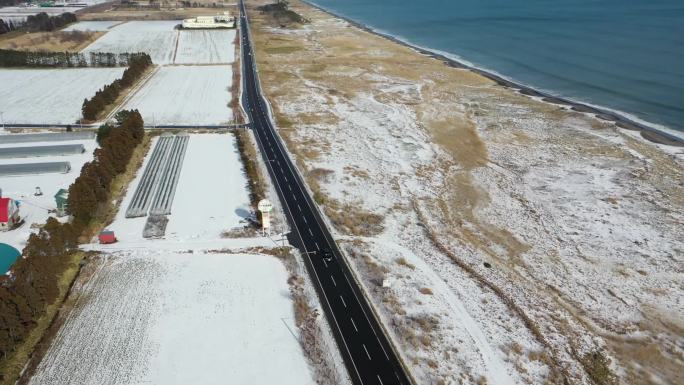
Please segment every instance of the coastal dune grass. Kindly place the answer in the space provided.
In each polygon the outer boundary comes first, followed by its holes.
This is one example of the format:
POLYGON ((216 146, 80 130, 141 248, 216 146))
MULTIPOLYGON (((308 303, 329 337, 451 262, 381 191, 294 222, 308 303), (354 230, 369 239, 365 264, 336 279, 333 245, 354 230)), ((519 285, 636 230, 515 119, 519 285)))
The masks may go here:
MULTIPOLYGON (((629 177, 656 185, 671 202, 670 207, 684 206, 684 194, 673 189, 674 183, 661 183, 681 174, 681 166, 650 144, 622 133, 614 125, 557 105, 545 103, 500 86, 490 79, 468 70, 451 67, 438 60, 349 25, 293 0, 290 6, 312 20, 311 29, 278 28, 255 12, 250 13, 262 84, 274 110, 278 128, 321 208, 340 234, 371 236, 375 233, 366 229, 352 230, 358 207, 348 208, 354 197, 342 198, 329 193, 339 187, 339 180, 323 178, 317 170, 343 158, 345 173, 335 178, 353 177, 352 173, 376 175, 362 163, 356 164, 353 150, 336 147, 333 154, 326 147, 338 131, 358 129, 363 136, 363 123, 344 124, 361 115, 368 103, 380 103, 414 113, 416 124, 440 153, 435 162, 414 171, 417 178, 427 180, 438 174, 442 178, 432 197, 420 202, 421 225, 433 218, 441 227, 427 231, 430 240, 486 290, 491 290, 539 344, 527 352, 529 359, 548 368, 547 381, 612 384, 616 375, 612 370, 611 360, 628 368, 619 376, 630 384, 646 384, 647 373, 658 373, 669 380, 677 376, 672 353, 646 343, 642 346, 610 336, 621 331, 610 322, 586 322, 595 317, 585 303, 524 272, 535 272, 534 256, 560 270, 567 268, 567 256, 539 251, 538 240, 526 235, 519 227, 489 223, 485 210, 497 206, 499 195, 511 192, 498 183, 524 183, 525 176, 554 162, 542 157, 527 164, 523 162, 497 163, 497 151, 517 149, 553 156, 562 168, 567 161, 586 165, 589 158, 621 167, 625 162, 638 162, 634 151, 654 160, 650 168, 633 167, 629 177), (580 346, 581 336, 595 335, 608 345, 580 346), (530 301, 514 289, 530 292, 531 287, 548 302, 530 301), (476 252, 477 258, 453 252, 457 245, 476 252), (302 44, 304 49, 289 53, 289 48, 302 44), (541 306, 541 302, 551 307, 553 316, 541 306), (306 154, 311 147, 317 149, 316 155, 306 154), (492 185, 481 182, 485 174, 492 185)), ((677 324, 665 324, 662 315, 648 316, 636 326, 649 333, 672 335, 681 330, 677 324)), ((527 195, 510 195, 511 201, 530 217, 522 219, 543 229, 546 225, 527 195)), ((619 210, 628 198, 611 193, 601 198, 619 210)), ((386 123, 382 116, 369 115, 377 125, 386 123)), ((624 269, 616 272, 624 279, 635 279, 624 269)), ((391 312, 398 310, 389 302, 382 304, 391 312)), ((605 299, 604 292, 596 291, 588 293, 605 299)), ((412 269, 403 261, 397 261, 403 270, 412 269)), ((637 275, 653 277, 650 273, 640 271, 637 275)), ((363 182, 373 184, 373 176, 363 182)), ((410 330, 417 336, 421 330, 410 330)))

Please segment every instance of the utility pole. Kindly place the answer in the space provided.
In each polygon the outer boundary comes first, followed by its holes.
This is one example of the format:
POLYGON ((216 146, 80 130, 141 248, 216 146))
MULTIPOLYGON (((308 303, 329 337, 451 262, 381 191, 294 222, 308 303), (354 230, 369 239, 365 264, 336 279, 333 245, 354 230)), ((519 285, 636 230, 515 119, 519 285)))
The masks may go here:
POLYGON ((0 111, 0 121, 2 121, 2 129, 4 132, 5 128, 4 115, 3 116, 4 112, 0 111))

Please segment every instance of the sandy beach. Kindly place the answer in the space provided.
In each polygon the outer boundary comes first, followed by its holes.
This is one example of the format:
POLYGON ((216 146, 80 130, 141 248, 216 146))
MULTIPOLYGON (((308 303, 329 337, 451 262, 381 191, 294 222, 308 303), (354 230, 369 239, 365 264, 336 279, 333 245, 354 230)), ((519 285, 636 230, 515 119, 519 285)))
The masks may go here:
POLYGON ((270 102, 279 131, 343 248, 417 383, 556 384, 676 383, 682 364, 682 322, 672 315, 683 313, 681 226, 684 222, 683 159, 682 147, 659 144, 669 139, 608 112, 535 92, 384 37, 296 0, 290 8, 309 20, 308 24, 284 26, 254 8, 263 1, 248 4, 261 82, 270 102))

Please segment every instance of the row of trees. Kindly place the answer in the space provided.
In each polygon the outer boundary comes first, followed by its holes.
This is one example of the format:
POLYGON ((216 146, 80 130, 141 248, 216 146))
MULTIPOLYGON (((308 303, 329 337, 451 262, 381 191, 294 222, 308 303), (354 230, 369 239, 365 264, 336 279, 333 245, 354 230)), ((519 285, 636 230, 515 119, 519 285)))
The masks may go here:
POLYGON ((19 28, 21 25, 21 23, 18 23, 14 22, 10 19, 5 20, 1 19, 0 20, 0 35, 6 33, 7 33, 19 28))
POLYGON ((69 223, 63 224, 51 217, 43 228, 37 233, 31 234, 20 258, 13 264, 11 276, 0 276, 0 353, 3 357, 15 349, 13 348, 24 340, 36 324, 38 319, 45 313, 46 306, 56 300, 59 294, 58 279, 58 274, 66 269, 71 251, 75 247, 80 228, 69 223))
POLYGON ((13 6, 18 4, 23 0, 0 0, 0 7, 11 6, 13 6))
POLYGON ((29 32, 45 32, 57 30, 69 24, 76 22, 77 18, 75 14, 68 12, 53 16, 49 16, 46 12, 42 12, 35 15, 29 15, 22 27, 29 32))
POLYGON ((81 170, 81 174, 69 188, 68 206, 75 223, 86 224, 107 204, 109 188, 114 177, 124 172, 136 147, 141 143, 144 135, 144 122, 138 111, 121 111, 116 116, 117 126, 106 125, 99 130, 106 135, 98 135, 100 146, 95 152, 93 161, 85 164, 81 170))
MULTIPOLYGON (((49 16, 46 12, 42 12, 35 15, 29 15, 24 22, 9 19, 5 20, 0 19, 0 34, 16 30, 22 30, 28 32, 47 32, 57 30, 78 20, 75 14, 67 12, 56 16, 49 16)), ((0 0, 0 5, 1 7, 4 0, 0 0)))
POLYGON ((147 68, 152 65, 152 61, 149 55, 145 54, 141 54, 138 56, 132 57, 129 62, 129 66, 124 72, 121 79, 117 79, 96 92, 96 94, 90 99, 85 99, 82 106, 82 115, 85 120, 96 121, 98 115, 117 99, 122 90, 133 85, 137 79, 141 77, 147 68))
POLYGON ((134 150, 142 141, 144 124, 139 112, 135 111, 123 111, 117 114, 117 125, 111 127, 109 134, 102 140, 101 147, 95 151, 94 160, 84 165, 79 176, 69 189, 69 207, 74 219, 71 223, 62 223, 51 217, 38 233, 31 234, 20 258, 12 265, 11 275, 0 275, 0 356, 5 357, 15 349, 28 335, 36 325, 39 318, 45 314, 47 305, 53 303, 59 296, 59 278, 68 266, 72 254, 75 250, 79 236, 84 230, 100 206, 105 206, 109 200, 109 189, 112 179, 117 175, 124 172, 134 150))
POLYGON ((10 50, 0 49, 0 67, 106 67, 129 66, 134 59, 140 57, 149 56, 144 53, 122 53, 118 54, 105 52, 91 52, 87 53, 73 52, 37 52, 10 50))

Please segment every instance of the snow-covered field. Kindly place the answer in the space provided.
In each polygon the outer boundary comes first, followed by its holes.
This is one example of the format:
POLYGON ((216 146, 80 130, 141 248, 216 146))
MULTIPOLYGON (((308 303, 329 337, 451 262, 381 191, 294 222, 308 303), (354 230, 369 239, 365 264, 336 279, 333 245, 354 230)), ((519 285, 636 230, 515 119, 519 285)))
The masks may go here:
POLYGON ((14 6, 10 7, 4 7, 0 8, 0 19, 7 21, 18 22, 24 22, 28 16, 34 15, 45 12, 50 16, 55 16, 64 13, 77 11, 82 8, 76 7, 56 7, 52 8, 34 7, 25 7, 14 6))
POLYGON ((182 21, 144 21, 112 22, 88 21, 80 22, 68 27, 67 30, 84 30, 107 31, 106 34, 84 49, 83 52, 145 52, 150 54, 154 63, 159 65, 180 64, 228 64, 234 61, 234 46, 235 30, 216 30, 180 31, 173 28, 182 21))
POLYGON ((122 252, 93 261, 87 268, 95 271, 87 282, 79 281, 74 291, 75 305, 29 383, 37 385, 86 384, 112 385, 141 384, 269 384, 300 385, 315 384, 297 338, 292 304, 287 283, 288 275, 282 263, 274 257, 255 254, 219 254, 200 252, 189 253, 148 250, 122 252))
POLYGON ((187 30, 180 31, 177 51, 175 59, 175 64, 227 64, 232 63, 235 59, 234 39, 236 34, 235 30, 197 30, 195 31, 187 30))
POLYGON ((124 70, 123 68, 80 68, 76 69, 0 69, 0 107, 5 123, 68 124, 74 124, 81 116, 81 108, 84 99, 92 97, 96 91, 115 79, 120 78, 124 70))
POLYGON ((232 112, 228 105, 231 100, 232 67, 228 65, 223 66, 164 66, 124 105, 123 109, 139 109, 147 125, 218 125, 230 123, 233 119, 232 112))
POLYGON ((161 239, 142 239, 145 218, 125 219, 125 211, 151 154, 147 156, 140 171, 129 187, 110 229, 115 231, 119 241, 111 245, 85 245, 85 249, 104 252, 85 266, 67 302, 71 308, 62 318, 62 326, 28 382, 41 385, 74 384, 269 384, 300 385, 315 384, 313 368, 300 343, 300 331, 296 325, 293 300, 288 279, 291 273, 279 258, 248 250, 257 247, 266 251, 276 244, 269 238, 222 238, 220 232, 242 225, 242 217, 248 214, 249 204, 245 178, 232 133, 220 134, 191 134, 165 237, 161 239))
MULTIPOLYGON (((124 53, 147 52, 151 57, 154 64, 169 64, 173 62, 174 52, 176 46, 178 35, 178 31, 173 28, 181 21, 171 21, 131 21, 123 23, 112 28, 104 35, 84 49, 82 52, 86 53, 91 52, 101 52, 124 53)), ((81 30, 80 24, 89 22, 82 22, 73 27, 81 30)))
MULTIPOLYGON (((9 6, 7 7, 0 7, 0 18, 6 21, 10 20, 17 21, 24 21, 27 16, 42 13, 46 13, 50 16, 54 16, 68 12, 74 12, 83 9, 83 7, 73 7, 69 6, 61 7, 42 7, 34 6, 30 7, 22 6, 9 6)), ((90 6, 102 3, 107 0, 85 0, 78 3, 84 3, 90 6)))
POLYGON ((31 227, 32 223, 43 224, 51 214, 47 211, 56 208, 54 196, 60 188, 67 189, 79 174, 83 164, 92 159, 93 152, 97 145, 94 140, 86 140, 55 142, 18 143, 14 144, 0 144, 2 148, 12 147, 66 144, 83 144, 86 151, 79 155, 56 156, 33 158, 2 159, 0 163, 5 164, 33 163, 40 162, 67 161, 71 163, 71 170, 65 174, 50 174, 4 177, 0 177, 0 186, 3 196, 12 198, 20 201, 20 215, 25 220, 25 224, 19 228, 6 232, 0 232, 0 242, 9 244, 21 251, 32 231, 31 227), (34 196, 36 187, 40 187, 43 192, 43 196, 34 196))
MULTIPOLYGON (((219 240, 222 232, 244 225, 243 219, 248 215, 250 210, 247 183, 236 147, 234 136, 230 134, 191 134, 167 226, 165 239, 174 241, 219 240)), ((114 230, 122 243, 143 241, 142 234, 146 218, 125 218, 125 212, 142 175, 142 170, 131 184, 121 204, 121 208, 109 229, 114 230)), ((145 166, 152 152, 145 159, 145 166)))

